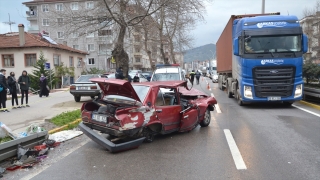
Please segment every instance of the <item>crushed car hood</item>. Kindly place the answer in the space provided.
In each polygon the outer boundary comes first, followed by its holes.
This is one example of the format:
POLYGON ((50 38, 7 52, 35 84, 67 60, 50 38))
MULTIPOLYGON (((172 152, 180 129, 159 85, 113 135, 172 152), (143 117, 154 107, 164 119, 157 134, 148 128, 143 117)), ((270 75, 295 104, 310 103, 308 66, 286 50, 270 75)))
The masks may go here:
POLYGON ((125 80, 115 79, 94 78, 90 79, 91 80, 89 81, 97 83, 99 85, 105 96, 108 95, 117 95, 131 98, 140 102, 142 102, 141 101, 136 93, 136 92, 132 86, 131 83, 125 80))

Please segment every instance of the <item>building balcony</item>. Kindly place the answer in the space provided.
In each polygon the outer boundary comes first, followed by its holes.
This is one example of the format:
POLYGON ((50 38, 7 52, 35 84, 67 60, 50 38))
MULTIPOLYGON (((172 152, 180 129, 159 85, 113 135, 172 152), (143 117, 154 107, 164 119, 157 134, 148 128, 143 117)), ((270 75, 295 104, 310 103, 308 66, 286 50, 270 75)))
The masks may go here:
POLYGON ((29 21, 38 20, 37 13, 37 11, 26 11, 27 19, 29 21))
POLYGON ((142 61, 138 62, 134 61, 133 64, 133 66, 142 66, 143 64, 143 62, 142 61))
POLYGON ((28 29, 28 33, 34 34, 38 34, 39 32, 39 26, 29 26, 28 29))
POLYGON ((109 37, 98 37, 97 36, 96 41, 100 43, 98 44, 113 44, 113 40, 109 37))
POLYGON ((141 57, 142 56, 142 52, 134 52, 134 56, 138 56, 141 57))

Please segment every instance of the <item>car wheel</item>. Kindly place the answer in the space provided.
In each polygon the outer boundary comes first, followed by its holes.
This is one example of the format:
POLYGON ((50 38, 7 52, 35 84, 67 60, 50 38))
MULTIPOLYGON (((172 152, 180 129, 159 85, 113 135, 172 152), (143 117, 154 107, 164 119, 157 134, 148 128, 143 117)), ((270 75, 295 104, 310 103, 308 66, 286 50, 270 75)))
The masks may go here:
POLYGON ((153 142, 154 138, 154 133, 152 131, 152 129, 151 131, 148 127, 144 129, 143 133, 144 137, 146 137, 144 141, 145 142, 149 143, 153 142))
POLYGON ((77 102, 80 102, 81 98, 81 96, 74 96, 74 100, 77 102))
POLYGON ((200 122, 200 126, 202 127, 206 127, 210 124, 211 118, 210 110, 208 108, 205 113, 203 121, 200 122))
POLYGON ((102 95, 100 92, 98 95, 98 99, 101 99, 102 95))
POLYGON ((93 99, 94 99, 95 96, 90 96, 92 100, 93 99))

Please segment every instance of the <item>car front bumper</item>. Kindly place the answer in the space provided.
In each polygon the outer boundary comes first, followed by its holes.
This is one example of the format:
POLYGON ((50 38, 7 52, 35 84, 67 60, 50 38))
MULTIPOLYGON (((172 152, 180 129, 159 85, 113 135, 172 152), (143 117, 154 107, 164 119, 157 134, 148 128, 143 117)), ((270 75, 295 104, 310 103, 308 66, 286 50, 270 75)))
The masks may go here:
POLYGON ((79 125, 80 130, 85 134, 91 139, 102 146, 107 149, 111 152, 118 152, 136 148, 138 148, 142 143, 145 139, 145 137, 143 137, 130 141, 118 144, 115 144, 109 140, 95 132, 94 130, 90 128, 82 122, 79 125))
POLYGON ((98 96, 100 94, 100 90, 70 90, 70 93, 75 96, 98 96))

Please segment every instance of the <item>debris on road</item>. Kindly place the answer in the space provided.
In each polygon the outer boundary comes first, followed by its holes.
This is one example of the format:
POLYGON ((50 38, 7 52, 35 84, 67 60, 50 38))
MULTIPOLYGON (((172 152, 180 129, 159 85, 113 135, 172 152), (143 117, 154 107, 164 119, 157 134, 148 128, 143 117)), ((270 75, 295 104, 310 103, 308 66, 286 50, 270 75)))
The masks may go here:
POLYGON ((53 135, 49 135, 49 139, 53 140, 57 142, 63 142, 69 140, 78 136, 82 135, 83 133, 82 131, 72 130, 64 130, 66 131, 62 131, 52 134, 53 135))

